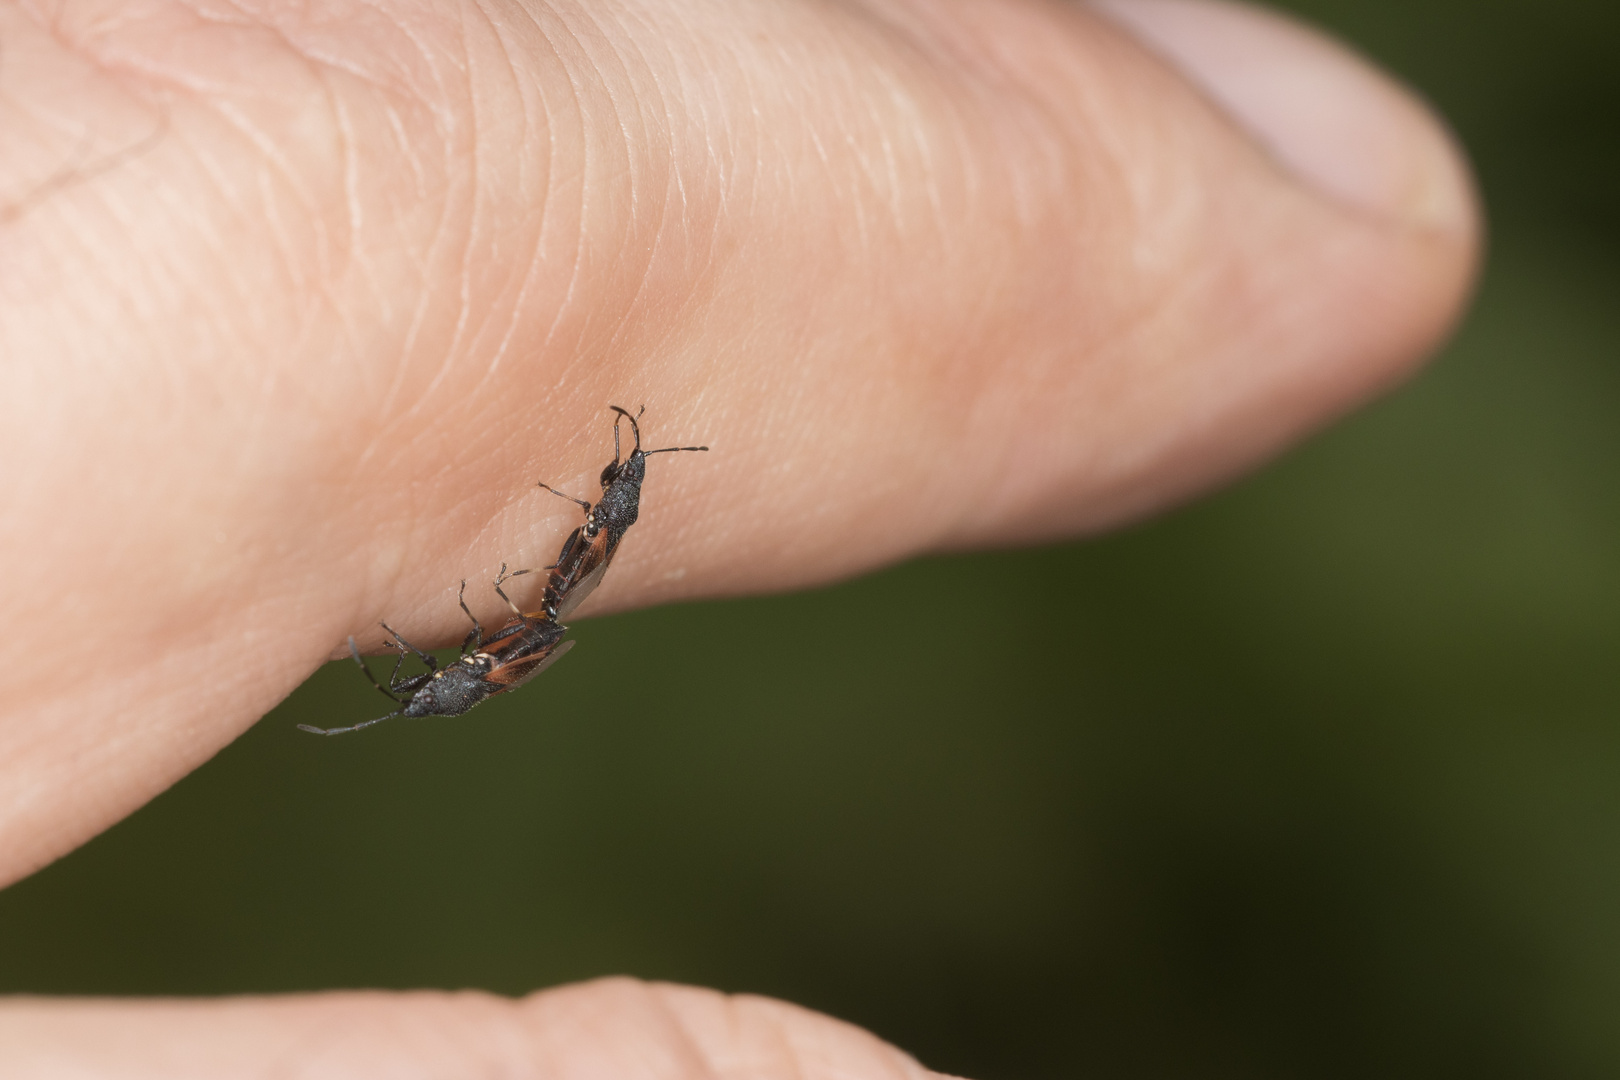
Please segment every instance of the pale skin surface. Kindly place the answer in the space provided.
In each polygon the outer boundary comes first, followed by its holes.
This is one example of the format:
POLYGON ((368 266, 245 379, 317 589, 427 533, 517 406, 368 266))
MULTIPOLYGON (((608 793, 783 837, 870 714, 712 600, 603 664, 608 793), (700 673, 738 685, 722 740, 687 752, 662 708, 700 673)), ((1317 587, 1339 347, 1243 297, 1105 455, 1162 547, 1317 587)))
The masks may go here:
MULTIPOLYGON (((112 1, 0 7, 0 351, 9 409, 0 437, 0 622, 15 672, 0 717, 0 883, 28 874, 129 813, 238 735, 354 635, 375 648, 380 616, 423 645, 458 641, 466 626, 453 598, 461 577, 481 618, 502 616, 485 582, 502 562, 547 563, 579 512, 534 482, 592 497, 610 446, 609 404, 645 405, 650 445, 709 443, 712 452, 652 458, 644 514, 585 612, 826 582, 920 552, 1034 542, 1105 528, 1208 488, 1402 377, 1440 341, 1466 298, 1479 232, 1465 173, 1431 119, 1398 90, 1325 42, 1258 15, 1177 1, 1115 0, 1106 6, 1155 47, 1089 10, 1013 0, 887 2, 317 3, 112 1)), ((476 995, 369 995, 202 1004, 14 1002, 0 1006, 0 1073, 148 1075, 429 1075, 907 1077, 925 1071, 860 1031, 786 1005, 623 981, 564 988, 516 1004, 476 995)))

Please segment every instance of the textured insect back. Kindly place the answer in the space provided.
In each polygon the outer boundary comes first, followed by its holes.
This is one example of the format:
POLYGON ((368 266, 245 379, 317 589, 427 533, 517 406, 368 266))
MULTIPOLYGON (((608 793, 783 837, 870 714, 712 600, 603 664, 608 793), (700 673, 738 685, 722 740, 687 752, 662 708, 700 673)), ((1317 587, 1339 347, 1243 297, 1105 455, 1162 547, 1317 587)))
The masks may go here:
MULTIPOLYGON (((360 730, 396 717, 460 716, 491 697, 516 688, 550 666, 573 646, 563 639, 567 629, 544 612, 523 613, 513 605, 515 617, 488 637, 461 597, 461 607, 473 624, 458 660, 442 669, 434 656, 413 646, 395 631, 383 624, 401 651, 386 688, 378 682, 361 657, 353 637, 349 638, 350 654, 372 686, 402 707, 388 714, 352 726, 326 729, 300 724, 299 729, 319 735, 334 735, 360 730), (401 679, 398 673, 408 651, 419 657, 429 670, 401 679)), ((497 579, 495 591, 511 606, 497 579)))
MULTIPOLYGON (((579 505, 585 513, 585 521, 568 536, 555 563, 539 569, 548 573, 542 603, 549 617, 563 620, 589 596, 600 583, 625 533, 638 520, 641 491, 646 473, 646 457, 656 453, 709 450, 707 446, 672 447, 643 451, 638 420, 645 407, 635 415, 618 406, 609 406, 617 415, 614 422, 614 458, 599 473, 603 493, 596 503, 570 496, 541 481, 538 486, 579 505), (622 453, 621 422, 628 421, 632 428, 634 444, 628 456, 622 453)), ((501 580, 535 572, 535 568, 507 573, 504 567, 501 580)))
POLYGON ((465 601, 465 580, 457 601, 472 624, 456 662, 442 669, 436 659, 382 623, 399 655, 385 688, 365 663, 352 636, 349 640, 350 654, 368 682, 400 707, 386 715, 347 727, 323 729, 300 723, 299 729, 324 736, 361 730, 395 717, 460 716, 488 698, 513 689, 535 677, 570 650, 574 642, 563 640, 567 628, 559 621, 586 599, 600 582, 625 533, 637 521, 647 457, 659 453, 708 450, 707 446, 672 447, 643 451, 638 420, 645 407, 634 416, 619 406, 610 406, 614 414, 614 458, 600 473, 602 496, 596 504, 569 496, 542 482, 538 485, 581 506, 586 520, 569 534, 555 563, 542 569, 547 575, 540 612, 524 612, 503 592, 502 583, 535 570, 509 571, 503 563, 493 589, 511 609, 514 617, 488 637, 465 601), (421 659, 427 671, 401 678, 400 669, 410 653, 421 659), (630 423, 635 443, 628 456, 622 455, 620 423, 630 423))

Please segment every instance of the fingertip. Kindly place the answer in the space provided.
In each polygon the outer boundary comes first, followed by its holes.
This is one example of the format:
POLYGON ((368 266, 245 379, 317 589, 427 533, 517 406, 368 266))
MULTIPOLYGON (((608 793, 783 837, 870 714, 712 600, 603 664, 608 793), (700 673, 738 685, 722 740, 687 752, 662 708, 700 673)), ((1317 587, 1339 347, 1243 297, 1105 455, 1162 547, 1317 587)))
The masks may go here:
POLYGON ((1329 197, 1404 224, 1472 237, 1480 218, 1477 195, 1461 149, 1436 114, 1403 85, 1342 44, 1286 15, 1230 0, 1091 0, 1091 4, 1175 67, 1297 178, 1329 197))
MULTIPOLYGON (((1039 504, 1041 513, 1024 517, 1028 540, 1102 528, 1142 516, 1227 480, 1411 374, 1452 331, 1472 291, 1479 261, 1480 211, 1471 176, 1459 148, 1436 116, 1399 84, 1344 46, 1286 16, 1226 0, 1091 0, 1091 7, 1143 48, 1141 58, 1187 91, 1166 93, 1172 82, 1149 79, 1125 98, 1143 127, 1178 133, 1167 141, 1180 171, 1142 223, 1162 219, 1197 241, 1186 245, 1158 299, 1121 339, 1133 342, 1114 363, 1130 377, 1110 386, 1097 437, 1070 439, 1068 501, 1052 500, 1049 485, 1015 505, 1039 504), (1111 447, 1131 446, 1134 456, 1122 460, 1111 447)), ((1163 167, 1147 155, 1125 169, 1163 167)), ((1075 403, 1097 413, 1095 396, 1075 403)), ((1064 460, 1064 450, 1052 447, 1049 460, 1064 460)))

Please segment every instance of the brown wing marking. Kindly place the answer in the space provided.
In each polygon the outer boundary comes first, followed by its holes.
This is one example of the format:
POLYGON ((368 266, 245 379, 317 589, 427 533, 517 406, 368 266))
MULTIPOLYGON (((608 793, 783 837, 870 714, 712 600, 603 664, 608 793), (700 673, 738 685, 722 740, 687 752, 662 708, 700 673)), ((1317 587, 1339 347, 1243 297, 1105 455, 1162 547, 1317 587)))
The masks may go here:
POLYGON ((548 581, 548 593, 554 598, 560 609, 572 610, 594 586, 609 559, 607 531, 603 530, 588 541, 582 540, 573 545, 572 551, 559 558, 558 567, 551 572, 548 581), (569 600, 577 592, 577 598, 569 600))
POLYGON ((557 604, 557 620, 564 619, 581 604, 600 583, 607 568, 607 563, 603 560, 570 585, 557 604))
POLYGON ((562 642, 545 654, 527 657, 502 666, 489 673, 485 678, 487 682, 500 685, 502 691, 514 689, 537 676, 569 651, 574 645, 573 639, 562 642))
POLYGON ((510 639, 523 633, 530 626, 531 618, 510 620, 484 640, 478 651, 490 653, 498 652, 510 639))

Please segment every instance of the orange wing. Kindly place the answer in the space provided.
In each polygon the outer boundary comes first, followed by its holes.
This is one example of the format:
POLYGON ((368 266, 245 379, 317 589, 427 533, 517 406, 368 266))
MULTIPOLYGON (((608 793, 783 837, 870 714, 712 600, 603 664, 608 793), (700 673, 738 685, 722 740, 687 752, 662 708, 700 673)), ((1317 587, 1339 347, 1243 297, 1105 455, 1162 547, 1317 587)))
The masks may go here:
POLYGON ((575 645, 572 639, 560 643, 553 649, 541 655, 531 656, 500 666, 486 676, 486 681, 501 686, 499 692, 514 689, 537 676, 569 651, 575 645))

